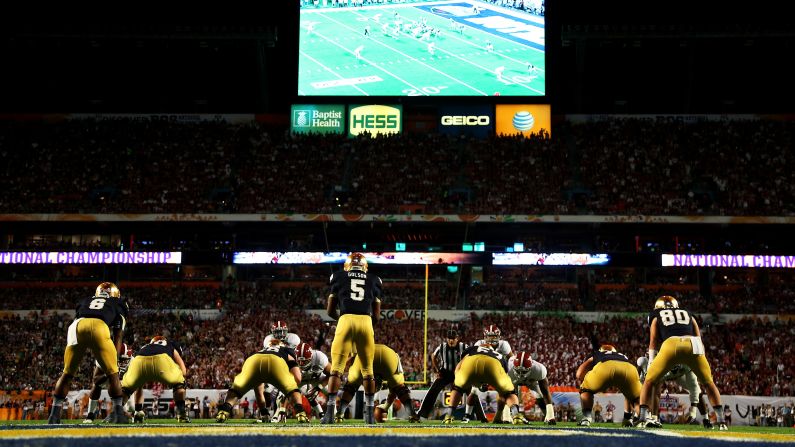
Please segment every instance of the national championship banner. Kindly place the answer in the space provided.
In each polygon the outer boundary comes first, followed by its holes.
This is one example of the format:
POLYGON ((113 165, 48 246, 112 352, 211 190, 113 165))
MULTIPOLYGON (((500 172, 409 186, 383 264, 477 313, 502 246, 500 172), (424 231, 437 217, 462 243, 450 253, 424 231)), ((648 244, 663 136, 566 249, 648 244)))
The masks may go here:
MULTIPOLYGON (((233 252, 233 264, 340 264, 345 262, 349 253, 345 252, 233 252)), ((429 264, 475 264, 481 260, 481 255, 470 253, 415 252, 383 252, 381 253, 363 253, 370 264, 422 265, 429 264)))
POLYGON ((182 259, 182 252, 0 252, 0 264, 180 264, 182 259))
POLYGON ((795 268, 795 256, 790 255, 786 256, 770 255, 728 255, 706 254, 663 254, 661 265, 665 267, 705 267, 728 268, 795 268))
POLYGON ((343 134, 345 131, 345 122, 344 118, 345 106, 340 104, 322 105, 296 104, 291 106, 291 131, 294 133, 330 133, 343 134))
POLYGON ((444 106, 440 107, 438 112, 439 120, 437 126, 439 133, 459 135, 461 134, 470 135, 478 137, 485 137, 494 130, 494 115, 492 106, 484 105, 482 106, 444 106))
POLYGON ((401 133, 402 129, 402 105, 350 105, 348 111, 348 132, 349 136, 356 136, 367 131, 370 135, 401 133))
POLYGON ((496 107, 496 135, 513 135, 520 134, 525 136, 529 136, 537 134, 542 130, 551 135, 551 110, 550 105, 538 104, 534 105, 528 104, 523 105, 505 104, 498 104, 496 107))

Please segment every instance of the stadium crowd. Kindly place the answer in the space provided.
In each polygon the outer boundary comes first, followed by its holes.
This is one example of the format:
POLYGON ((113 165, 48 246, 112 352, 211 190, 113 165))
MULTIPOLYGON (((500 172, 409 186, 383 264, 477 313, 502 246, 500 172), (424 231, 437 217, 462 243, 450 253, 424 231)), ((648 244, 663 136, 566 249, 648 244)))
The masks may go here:
POLYGON ((408 210, 430 214, 539 214, 758 215, 787 216, 795 214, 795 192, 788 167, 795 163, 795 155, 787 149, 795 128, 792 123, 759 120, 687 121, 672 119, 613 118, 583 123, 564 122, 556 127, 554 139, 505 136, 480 139, 432 134, 404 134, 386 137, 349 139, 343 136, 278 134, 257 124, 138 122, 128 121, 0 122, 0 152, 6 162, 0 184, 0 207, 7 213, 355 213, 397 214, 408 210))

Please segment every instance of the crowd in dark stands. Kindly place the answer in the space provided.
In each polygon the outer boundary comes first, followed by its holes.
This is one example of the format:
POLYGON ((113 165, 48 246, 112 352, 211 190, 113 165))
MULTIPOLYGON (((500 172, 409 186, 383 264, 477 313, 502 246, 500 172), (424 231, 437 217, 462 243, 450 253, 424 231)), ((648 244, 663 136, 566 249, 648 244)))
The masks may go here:
POLYGON ((431 214, 545 214, 756 215, 787 216, 795 214, 795 193, 789 167, 795 164, 795 155, 788 149, 795 125, 787 121, 739 120, 687 122, 670 119, 611 118, 602 121, 579 123, 562 122, 555 128, 555 138, 492 137, 484 140, 433 134, 404 134, 377 138, 269 133, 259 124, 137 122, 80 120, 54 123, 0 121, 0 149, 4 162, 0 179, 0 209, 7 213, 366 213, 399 214, 410 204, 413 211, 431 214))

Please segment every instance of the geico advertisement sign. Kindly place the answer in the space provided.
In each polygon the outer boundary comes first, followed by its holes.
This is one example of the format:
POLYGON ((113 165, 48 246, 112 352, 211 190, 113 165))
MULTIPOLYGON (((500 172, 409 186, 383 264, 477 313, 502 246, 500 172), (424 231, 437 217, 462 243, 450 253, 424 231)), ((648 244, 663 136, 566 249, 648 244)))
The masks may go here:
POLYGON ((491 123, 491 118, 487 115, 445 115, 441 117, 441 126, 489 126, 491 123))
POLYGON ((402 127, 402 111, 401 107, 388 106, 382 105, 368 105, 364 106, 351 107, 349 111, 349 134, 354 136, 366 132, 373 134, 396 133, 401 131, 402 127))
POLYGON ((495 131, 497 135, 509 135, 522 134, 527 136, 539 133, 542 129, 551 135, 551 114, 550 105, 496 105, 496 122, 495 131))

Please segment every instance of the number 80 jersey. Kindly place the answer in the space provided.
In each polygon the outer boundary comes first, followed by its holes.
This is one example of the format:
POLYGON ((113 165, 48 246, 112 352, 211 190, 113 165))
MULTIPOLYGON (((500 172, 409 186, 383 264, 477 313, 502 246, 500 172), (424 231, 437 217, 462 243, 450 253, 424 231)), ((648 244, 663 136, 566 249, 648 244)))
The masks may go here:
POLYGON ((339 305, 339 315, 351 314, 362 315, 371 315, 372 304, 382 296, 382 281, 378 276, 358 270, 351 270, 349 271, 339 271, 332 274, 330 278, 331 294, 337 297, 339 305))
POLYGON ((692 315, 687 310, 679 308, 664 308, 660 309, 654 309, 648 317, 650 325, 656 319, 657 329, 661 342, 673 336, 694 336, 695 334, 692 315))

